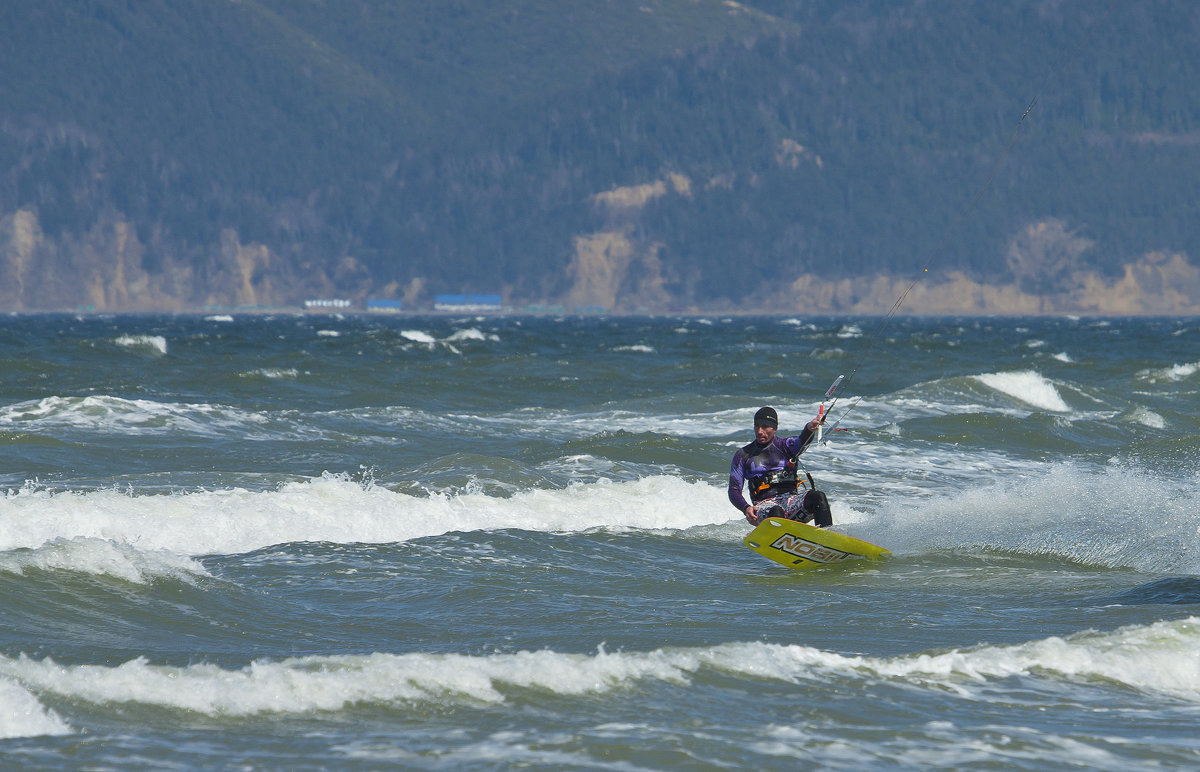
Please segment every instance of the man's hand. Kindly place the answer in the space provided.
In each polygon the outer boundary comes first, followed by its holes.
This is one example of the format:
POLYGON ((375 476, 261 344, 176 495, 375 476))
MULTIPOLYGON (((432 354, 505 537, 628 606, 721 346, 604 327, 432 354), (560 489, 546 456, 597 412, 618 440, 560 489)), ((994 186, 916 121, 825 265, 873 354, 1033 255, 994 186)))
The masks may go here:
POLYGON ((815 432, 820 424, 823 423, 823 419, 818 419, 814 418, 805 427, 807 431, 811 433, 815 432))
POLYGON ((757 513, 757 507, 754 505, 748 505, 745 511, 746 518, 751 525, 757 526, 761 519, 757 513))

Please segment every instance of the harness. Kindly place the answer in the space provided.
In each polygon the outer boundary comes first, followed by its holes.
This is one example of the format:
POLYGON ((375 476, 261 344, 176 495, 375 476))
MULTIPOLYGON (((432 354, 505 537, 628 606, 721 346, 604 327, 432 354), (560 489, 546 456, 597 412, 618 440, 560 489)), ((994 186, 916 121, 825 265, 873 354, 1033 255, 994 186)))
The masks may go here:
POLYGON ((748 482, 752 500, 763 498, 766 493, 775 490, 779 493, 794 493, 804 486, 804 482, 799 478, 797 470, 797 458, 792 458, 787 461, 784 469, 769 472, 761 476, 750 478, 748 482))

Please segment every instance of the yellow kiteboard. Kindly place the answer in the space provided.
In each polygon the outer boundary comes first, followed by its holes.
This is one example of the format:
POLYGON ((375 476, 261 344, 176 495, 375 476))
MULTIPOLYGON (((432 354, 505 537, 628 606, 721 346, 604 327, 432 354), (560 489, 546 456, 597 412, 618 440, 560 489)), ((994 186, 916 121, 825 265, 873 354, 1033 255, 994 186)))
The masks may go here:
POLYGON ((744 540, 745 545, 756 552, 778 563, 796 569, 805 569, 824 565, 835 564, 855 559, 875 559, 892 554, 888 550, 850 536, 791 520, 770 517, 763 520, 744 540))

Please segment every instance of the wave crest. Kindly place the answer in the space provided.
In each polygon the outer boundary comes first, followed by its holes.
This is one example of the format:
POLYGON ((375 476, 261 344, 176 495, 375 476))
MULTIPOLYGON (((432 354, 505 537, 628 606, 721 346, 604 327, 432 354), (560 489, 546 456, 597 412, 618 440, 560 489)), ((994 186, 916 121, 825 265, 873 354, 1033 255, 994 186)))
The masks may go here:
POLYGON ((0 679, 0 739, 12 739, 16 738, 71 734, 73 730, 53 711, 40 704, 36 696, 19 683, 10 680, 0 679))
POLYGON ((135 546, 139 551, 166 550, 182 555, 241 554, 275 544, 306 541, 340 543, 393 543, 451 532, 505 529, 569 532, 596 528, 681 529, 730 521, 736 514, 724 498, 724 490, 663 475, 625 482, 603 481, 553 490, 531 489, 506 498, 468 491, 457 495, 414 496, 342 475, 327 474, 320 478, 288 483, 272 491, 227 490, 145 495, 109 490, 85 492, 53 492, 28 488, 0 497, 0 550, 34 549, 59 541, 99 539, 135 546), (664 506, 671 501, 687 502, 687 506, 664 506))
POLYGON ((675 648, 641 652, 574 654, 544 650, 480 656, 424 653, 315 656, 252 663, 235 671, 204 663, 182 667, 151 664, 141 657, 115 667, 96 665, 63 666, 49 660, 0 657, 0 674, 29 690, 97 704, 139 703, 216 716, 339 710, 355 704, 433 703, 455 705, 496 704, 530 696, 521 692, 532 690, 567 696, 608 693, 649 681, 685 685, 709 671, 747 678, 787 682, 818 681, 851 689, 884 682, 954 694, 970 700, 997 680, 1020 676, 1052 686, 1062 680, 1092 688, 1122 688, 1200 703, 1200 619, 1194 618, 1037 640, 1026 643, 887 657, 842 655, 805 646, 760 643, 728 643, 706 648, 675 648))
POLYGON ((35 548, 25 548, 0 553, 0 571, 21 575, 30 570, 54 571, 59 570, 114 577, 132 583, 145 584, 160 578, 173 578, 188 581, 197 576, 211 576, 203 566, 194 560, 167 551, 138 549, 126 544, 99 538, 58 538, 35 548))
POLYGON ((1055 412, 1069 412, 1070 408, 1050 381, 1035 371, 1021 371, 1019 372, 990 373, 973 376, 980 383, 1019 401, 1039 409, 1055 412))

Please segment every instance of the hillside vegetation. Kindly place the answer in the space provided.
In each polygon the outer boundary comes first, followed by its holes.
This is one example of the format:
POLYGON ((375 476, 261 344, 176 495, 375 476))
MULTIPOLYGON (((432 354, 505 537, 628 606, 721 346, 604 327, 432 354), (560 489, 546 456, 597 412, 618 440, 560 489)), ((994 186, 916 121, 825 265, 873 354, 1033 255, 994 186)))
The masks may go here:
POLYGON ((607 0, 595 3, 323 0, 41 0, 0 6, 0 308, 131 310, 293 305, 314 296, 401 298, 415 309, 448 292, 501 292, 509 305, 603 306, 618 311, 708 310, 881 311, 916 277, 923 277, 907 311, 1200 313, 1200 231, 1194 228, 1200 182, 1200 7, 1188 0, 1109 4, 1082 0, 835 2, 831 0, 607 0), (1038 97, 1009 155, 1004 155, 1023 112, 1038 97))

